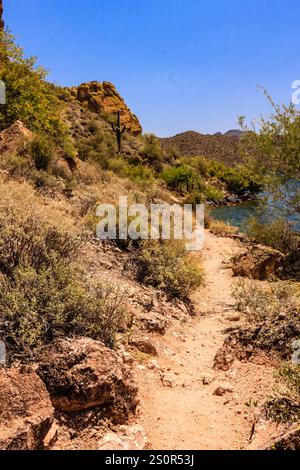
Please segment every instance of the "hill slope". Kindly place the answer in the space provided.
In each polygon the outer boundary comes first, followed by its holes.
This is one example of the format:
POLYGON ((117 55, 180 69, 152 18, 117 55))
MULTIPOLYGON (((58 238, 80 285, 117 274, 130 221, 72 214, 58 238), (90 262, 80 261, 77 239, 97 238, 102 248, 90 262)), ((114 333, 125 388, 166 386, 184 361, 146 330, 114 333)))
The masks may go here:
POLYGON ((242 158, 239 152, 239 142, 240 138, 237 134, 233 133, 209 135, 204 135, 194 131, 188 131, 168 138, 162 138, 161 140, 162 144, 165 149, 175 148, 182 154, 189 156, 193 156, 202 155, 209 159, 216 159, 228 165, 233 166, 238 163, 242 162, 242 158))

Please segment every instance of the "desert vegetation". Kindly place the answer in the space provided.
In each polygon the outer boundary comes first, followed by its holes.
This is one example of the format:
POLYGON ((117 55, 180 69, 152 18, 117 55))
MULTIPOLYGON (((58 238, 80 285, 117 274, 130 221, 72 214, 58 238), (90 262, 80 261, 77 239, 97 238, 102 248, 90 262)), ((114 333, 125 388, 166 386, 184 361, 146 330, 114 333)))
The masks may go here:
MULTIPOLYGON (((174 383, 152 358, 167 350, 166 363, 174 353, 159 338, 165 334, 169 324, 175 325, 171 342, 180 352, 187 336, 196 358, 201 348, 216 352, 206 340, 217 333, 210 327, 203 337, 202 324, 196 336, 190 329, 190 314, 196 311, 199 318, 209 312, 222 312, 212 327, 221 327, 211 344, 218 344, 226 321, 241 321, 224 317, 231 302, 231 271, 223 269, 234 248, 240 248, 238 230, 205 214, 205 223, 210 243, 203 255, 210 272, 206 273, 201 256, 187 251, 183 240, 124 240, 118 232, 116 240, 100 241, 95 236, 97 223, 96 208, 99 203, 117 204, 120 195, 127 195, 129 202, 142 203, 148 208, 154 203, 205 204, 207 208, 251 197, 263 188, 271 190, 274 200, 287 197, 281 186, 298 175, 298 116, 293 108, 276 109, 272 122, 264 121, 260 133, 247 129, 242 135, 208 136, 183 135, 167 141, 150 134, 142 134, 139 121, 131 112, 112 84, 93 82, 65 89, 49 83, 44 69, 38 66, 33 58, 27 58, 9 33, 0 31, 0 75, 7 85, 7 104, 0 107, 0 338, 8 352, 2 379, 9 380, 10 374, 31 374, 43 392, 51 412, 46 422, 56 422, 58 412, 68 443, 76 440, 78 447, 85 433, 92 435, 96 428, 100 433, 129 420, 135 412, 137 391, 132 373, 135 362, 141 362, 138 373, 155 375, 155 383, 173 389, 174 383), (204 296, 195 311, 193 296, 204 296), (261 167, 259 162, 267 153, 266 165, 261 167), (35 369, 18 368, 23 364, 29 367, 33 362, 35 369)), ((296 416, 299 408, 299 366, 287 364, 292 342, 299 336, 299 287, 293 270, 286 269, 299 263, 299 239, 285 219, 263 223, 257 218, 248 223, 246 249, 256 244, 265 245, 278 252, 285 265, 269 279, 238 282, 233 294, 236 303, 235 310, 245 322, 245 328, 238 327, 233 342, 250 348, 265 352, 280 362, 278 373, 286 387, 284 399, 289 400, 289 412, 296 416)), ((195 366, 189 387, 211 385, 214 379, 194 377, 198 370, 195 366)), ((275 405, 284 403, 281 395, 266 406, 268 417, 278 416, 275 405)), ((298 210, 299 196, 291 182, 292 196, 288 201, 289 209, 298 210)), ((28 447, 41 448, 52 447, 37 435, 38 443, 25 440, 28 447)), ((222 386, 211 391, 212 400, 223 395, 222 386)), ((281 412, 281 419, 289 423, 291 414, 281 412)), ((214 362, 205 356, 203 364, 214 362)), ((180 382, 180 387, 185 390, 186 382, 180 382)))

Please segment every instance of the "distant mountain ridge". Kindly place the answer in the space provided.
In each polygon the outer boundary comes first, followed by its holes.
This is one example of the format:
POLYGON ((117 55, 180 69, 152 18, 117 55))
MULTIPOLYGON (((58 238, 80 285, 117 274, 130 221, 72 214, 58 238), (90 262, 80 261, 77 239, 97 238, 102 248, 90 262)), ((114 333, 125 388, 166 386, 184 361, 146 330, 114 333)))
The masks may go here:
POLYGON ((161 138, 162 146, 166 149, 174 148, 184 155, 191 156, 196 156, 200 155, 210 159, 215 159, 228 165, 233 166, 243 161, 240 149, 240 139, 243 134, 243 132, 237 129, 233 129, 223 134, 220 132, 213 135, 207 134, 207 135, 194 131, 187 131, 168 138, 161 138))

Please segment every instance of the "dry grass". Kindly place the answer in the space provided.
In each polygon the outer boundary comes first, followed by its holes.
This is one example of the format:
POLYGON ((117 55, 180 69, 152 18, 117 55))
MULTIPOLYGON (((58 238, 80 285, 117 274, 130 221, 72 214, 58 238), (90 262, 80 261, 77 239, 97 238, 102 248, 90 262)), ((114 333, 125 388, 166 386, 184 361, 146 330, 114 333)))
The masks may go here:
POLYGON ((238 233, 238 228, 230 225, 222 221, 212 219, 209 226, 211 232, 218 236, 223 237, 230 235, 234 235, 234 234, 238 233))

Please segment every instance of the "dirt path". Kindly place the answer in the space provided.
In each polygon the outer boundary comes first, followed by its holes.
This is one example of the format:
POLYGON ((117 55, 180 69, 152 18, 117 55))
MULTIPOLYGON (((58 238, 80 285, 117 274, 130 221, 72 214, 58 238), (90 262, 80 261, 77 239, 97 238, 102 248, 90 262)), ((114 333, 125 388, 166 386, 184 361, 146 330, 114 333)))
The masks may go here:
POLYGON ((206 274, 206 285, 196 293, 197 316, 193 319, 188 318, 185 323, 175 322, 165 336, 157 339, 159 358, 151 364, 140 366, 138 374, 141 393, 141 406, 140 421, 147 433, 154 449, 172 449, 177 450, 188 449, 239 449, 248 447, 254 420, 255 408, 245 403, 261 403, 272 389, 274 382, 273 368, 251 363, 243 364, 237 361, 228 373, 213 370, 214 358, 224 339, 224 329, 233 325, 232 316, 236 315, 231 294, 233 280, 230 271, 226 265, 232 255, 240 249, 238 242, 228 238, 218 238, 207 232, 203 256, 203 264, 206 274), (221 396, 213 395, 216 388, 224 382, 229 383, 234 391, 221 396), (204 377, 214 381, 207 385, 202 384, 204 377))

